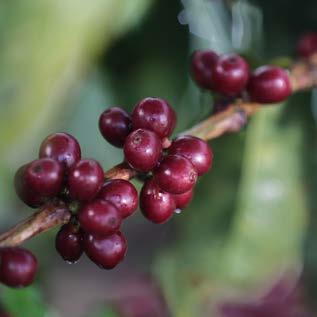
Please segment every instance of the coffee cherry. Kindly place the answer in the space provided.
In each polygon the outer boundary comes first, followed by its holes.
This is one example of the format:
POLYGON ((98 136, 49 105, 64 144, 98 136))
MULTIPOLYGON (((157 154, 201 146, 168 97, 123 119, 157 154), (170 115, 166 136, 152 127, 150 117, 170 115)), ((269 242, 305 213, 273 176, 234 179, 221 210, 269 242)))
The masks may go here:
POLYGON ((24 180, 25 170, 27 169, 28 165, 28 164, 21 166, 17 171, 14 178, 14 182, 15 190, 19 198, 27 205, 32 208, 36 208, 39 207, 44 204, 47 199, 46 197, 39 196, 36 192, 32 191, 29 187, 27 187, 24 180))
POLYGON ((219 57, 214 51, 210 50, 200 50, 193 53, 191 59, 191 74, 193 78, 200 87, 206 89, 213 89, 212 80, 213 72, 212 74, 212 69, 219 57))
POLYGON ((97 198, 111 202, 120 212, 123 219, 129 216, 137 209, 138 205, 138 195, 137 191, 133 185, 129 182, 124 180, 118 179, 114 179, 116 180, 111 180, 105 183, 99 193, 97 198))
POLYGON ((132 116, 132 124, 133 130, 140 129, 138 128, 145 129, 155 132, 160 138, 168 137, 173 131, 175 127, 176 123, 176 115, 174 111, 166 100, 158 98, 149 98, 144 99, 137 104, 133 111, 132 116))
POLYGON ((78 261, 81 256, 83 252, 83 248, 82 243, 83 235, 79 227, 71 223, 63 225, 59 231, 56 236, 55 242, 55 246, 57 251, 61 256, 64 260, 70 263, 74 263, 78 261))
POLYGON ((81 156, 81 150, 78 141, 72 136, 66 133, 54 133, 46 138, 41 144, 39 154, 40 158, 47 157, 54 159, 63 164, 67 169, 73 166, 76 162, 80 160, 81 156))
POLYGON ((181 194, 192 189, 195 184, 197 180, 197 172, 192 163, 188 159, 183 156, 179 155, 169 155, 164 158, 155 172, 154 176, 155 180, 161 189, 167 192, 174 194, 181 194))
POLYGON ((274 66, 263 66, 256 69, 253 73, 250 79, 248 87, 248 92, 252 100, 256 102, 263 103, 275 103, 280 102, 286 99, 292 92, 289 77, 286 71, 280 67, 274 66))
POLYGON ((81 160, 75 164, 69 173, 68 180, 68 187, 71 198, 81 201, 88 201, 93 199, 98 193, 103 183, 104 177, 103 169, 100 164, 96 161, 92 159, 87 159, 85 160, 81 160))
POLYGON ((178 209, 183 209, 187 207, 191 201, 193 197, 193 189, 190 190, 182 194, 179 194, 173 195, 173 198, 175 202, 177 210, 178 209))
POLYGON ((300 37, 300 38, 297 44, 297 54, 302 57, 305 58, 307 58, 311 56, 312 54, 317 53, 317 33, 311 32, 309 33, 307 33, 300 37))
POLYGON ((127 112, 122 109, 118 107, 112 107, 103 112, 100 116, 99 121, 99 129, 101 133, 106 140, 113 145, 117 147, 123 147, 126 138, 131 130, 131 121, 130 117, 127 112))
POLYGON ((140 195, 140 207, 143 214, 146 218, 153 222, 158 224, 163 223, 170 219, 173 213, 176 208, 175 202, 173 198, 173 195, 164 191, 157 185, 153 179, 149 179, 151 180, 146 181, 143 186, 140 195))
POLYGON ((63 169, 60 163, 52 159, 48 158, 43 158, 41 159, 35 160, 29 164, 24 171, 24 180, 25 186, 38 195, 44 197, 52 197, 56 195, 60 192, 62 186, 63 180, 63 169))
POLYGON ((124 151, 125 159, 129 164, 133 168, 139 171, 143 172, 147 172, 153 169, 157 165, 162 152, 162 146, 161 141, 155 133, 151 131, 143 129, 139 129, 132 132, 127 138, 124 145, 124 151))
POLYGON ((203 140, 196 137, 190 136, 182 136, 177 138, 173 141, 171 146, 168 150, 170 155, 181 155, 185 157, 192 163, 196 170, 199 176, 207 172, 210 168, 212 164, 213 154, 207 142, 203 141, 203 140))
POLYGON ((122 261, 125 256, 127 249, 127 242, 124 236, 121 232, 117 232, 112 235, 105 237, 89 234, 84 235, 84 249, 88 257, 97 265, 102 268, 107 269, 111 269, 118 265, 122 261))
POLYGON ((78 219, 80 224, 85 231, 94 234, 105 236, 110 235, 118 231, 120 227, 122 219, 121 215, 118 209, 110 202, 102 200, 96 200, 84 205, 80 210, 78 215, 78 219))
POLYGON ((0 281, 4 284, 8 286, 15 287, 24 287, 29 285, 33 282, 37 269, 37 261, 34 255, 29 251, 25 249, 21 248, 15 248, 5 248, 0 250, 0 281))
POLYGON ((212 72, 213 72, 212 81, 214 88, 218 93, 229 96, 234 96, 240 93, 245 87, 248 81, 249 77, 249 66, 247 62, 240 56, 236 54, 226 54, 219 57, 219 58, 213 67, 212 72))

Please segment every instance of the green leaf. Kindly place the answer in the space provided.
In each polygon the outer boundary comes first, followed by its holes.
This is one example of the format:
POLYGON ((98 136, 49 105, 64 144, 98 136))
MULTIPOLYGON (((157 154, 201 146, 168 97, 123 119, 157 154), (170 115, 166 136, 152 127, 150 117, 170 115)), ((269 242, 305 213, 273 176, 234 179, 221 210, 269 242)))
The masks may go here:
POLYGON ((21 289, 14 289, 6 287, 1 287, 1 300, 5 308, 12 316, 17 317, 44 317, 47 310, 42 297, 40 290, 33 286, 21 289))
POLYGON ((225 295, 239 296, 253 292, 260 286, 264 287, 283 272, 297 272, 302 268, 301 246, 303 242, 307 219, 307 209, 303 182, 302 147, 305 136, 305 128, 299 112, 296 120, 289 113, 298 108, 298 102, 290 102, 286 105, 267 106, 255 116, 248 127, 245 147, 242 136, 232 136, 217 140, 214 144, 215 160, 213 169, 198 186, 194 204, 175 221, 178 227, 178 239, 175 245, 159 255, 155 267, 155 271, 160 280, 173 315, 177 317, 186 317, 208 315, 216 307, 216 303, 225 295))

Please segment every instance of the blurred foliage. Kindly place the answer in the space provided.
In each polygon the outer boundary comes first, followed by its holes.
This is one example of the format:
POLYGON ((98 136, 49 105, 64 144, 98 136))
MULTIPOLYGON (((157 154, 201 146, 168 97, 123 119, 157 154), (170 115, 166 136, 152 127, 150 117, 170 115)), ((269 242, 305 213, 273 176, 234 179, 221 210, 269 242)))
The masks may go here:
MULTIPOLYGON (((316 28, 316 0, 307 0, 300 7, 298 1, 278 0, 265 0, 202 1, 101 0, 93 1, 30 0, 5 2, 0 3, 0 39, 3 49, 0 53, 0 154, 0 212, 3 225, 16 215, 10 211, 23 209, 12 192, 11 181, 16 166, 36 156, 39 141, 48 133, 62 129, 75 135, 81 143, 84 156, 95 157, 107 168, 122 160, 121 152, 106 144, 98 132, 97 122, 99 113, 109 106, 118 105, 131 110, 137 101, 146 96, 158 96, 168 99, 178 113, 177 133, 197 122, 211 111, 212 96, 201 92, 188 78, 188 58, 194 49, 210 47, 223 52, 237 50, 248 57, 254 67, 264 60, 288 67, 297 36, 303 31, 316 28)), ((210 142, 215 154, 213 170, 200 180, 192 205, 172 222, 172 230, 175 240, 159 251, 153 266, 174 317, 211 316, 219 300, 224 296, 240 297, 255 292, 283 273, 291 271, 296 275, 303 268, 312 294, 316 294, 317 281, 316 234, 317 227, 315 195, 316 191, 316 125, 309 107, 310 93, 296 95, 283 105, 269 106, 251 120, 245 131, 210 142), (305 228, 309 220, 308 235, 305 228)), ((38 289, 14 290, 1 288, 1 299, 14 316, 51 316, 38 289)), ((42 265, 46 268, 41 277, 43 280, 50 268, 50 254, 47 241, 53 234, 46 234, 42 240, 31 244, 37 251, 42 265)), ((113 317, 112 312, 102 309, 96 316, 113 317)), ((316 101, 312 108, 316 118, 316 101)), ((72 299, 77 295, 69 294, 72 299)))
POLYGON ((33 317, 54 316, 49 314, 46 306, 43 301, 42 295, 39 289, 33 286, 27 288, 19 290, 9 288, 5 287, 1 287, 1 298, 3 302, 5 310, 11 314, 15 317, 33 317))

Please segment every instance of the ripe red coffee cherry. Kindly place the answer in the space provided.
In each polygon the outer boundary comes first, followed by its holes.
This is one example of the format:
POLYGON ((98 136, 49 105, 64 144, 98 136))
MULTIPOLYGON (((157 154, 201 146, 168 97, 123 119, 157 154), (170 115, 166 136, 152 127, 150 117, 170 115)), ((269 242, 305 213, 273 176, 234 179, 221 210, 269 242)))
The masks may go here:
POLYGON ((121 232, 117 232, 112 235, 104 237, 90 234, 86 234, 84 237, 84 249, 88 257, 97 265, 102 268, 107 269, 111 269, 118 265, 122 261, 125 256, 127 249, 127 242, 124 236, 121 232))
POLYGON ((59 231, 56 236, 55 242, 55 246, 57 251, 61 256, 64 260, 70 263, 74 263, 78 261, 81 256, 83 252, 83 247, 82 242, 83 238, 83 234, 79 227, 71 223, 63 225, 59 231))
POLYGON ((26 184, 24 180, 25 170, 27 169, 28 165, 28 164, 21 166, 17 171, 14 178, 14 182, 15 190, 19 198, 27 205, 32 208, 36 208, 39 207, 44 204, 47 199, 46 197, 40 196, 35 192, 30 189, 30 188, 26 186, 26 184))
POLYGON ((101 200, 97 200, 83 205, 79 212, 78 217, 79 222, 83 229, 87 232, 104 236, 110 235, 118 231, 120 227, 122 219, 120 212, 112 203, 107 201, 101 200))
POLYGON ((143 129, 139 129, 132 132, 127 138, 124 145, 124 151, 125 159, 129 164, 133 168, 139 171, 143 172, 147 172, 153 169, 157 165, 162 152, 162 146, 161 141, 157 135, 153 132, 148 130, 143 129))
POLYGON ((129 181, 118 179, 114 179, 116 180, 111 180, 106 182, 103 186, 98 195, 98 198, 111 202, 120 212, 123 219, 129 216, 137 209, 138 205, 138 195, 137 191, 133 185, 129 181))
POLYGON ((174 195, 173 196, 176 206, 176 208, 181 209, 183 209, 187 207, 191 201, 193 197, 193 189, 190 190, 182 194, 178 194, 174 195))
POLYGON ((297 54, 302 57, 307 58, 311 56, 312 54, 317 53, 317 33, 311 32, 309 33, 307 33, 300 37, 300 38, 297 44, 297 54))
POLYGON ((174 111, 166 100, 158 98, 153 98, 149 97, 144 99, 137 104, 133 111, 132 116, 132 124, 133 130, 140 129, 138 128, 145 129, 155 132, 160 138, 162 138, 170 136, 174 129, 176 124, 176 115, 174 111))
POLYGON ((280 102, 284 100, 290 95, 292 91, 290 82, 288 74, 285 70, 279 67, 275 66, 263 66, 256 69, 253 73, 250 79, 248 87, 248 92, 252 100, 256 102, 263 103, 275 103, 280 102))
POLYGON ((98 193, 103 183, 104 177, 103 169, 100 164, 96 161, 92 159, 84 159, 86 160, 81 160, 75 164, 69 173, 68 180, 68 187, 71 198, 81 201, 88 201, 93 199, 98 193))
POLYGON ((27 250, 22 248, 8 248, 0 249, 0 281, 4 284, 8 286, 15 287, 24 287, 29 285, 33 282, 37 269, 37 261, 35 257, 31 252, 27 250))
POLYGON ((78 141, 72 136, 66 133, 54 133, 46 138, 41 144, 39 154, 40 158, 47 157, 54 159, 63 164, 64 167, 69 168, 73 166, 76 162, 80 160, 81 156, 81 150, 78 141))
POLYGON ((212 74, 212 69, 219 57, 214 51, 210 50, 198 50, 193 53, 191 59, 191 74, 193 78, 196 82, 201 88, 209 89, 213 89, 212 80, 213 72, 212 74))
POLYGON ((111 107, 103 112, 100 116, 99 121, 99 129, 104 138, 111 144, 117 147, 123 147, 126 138, 131 130, 131 121, 130 117, 127 112, 122 109, 118 107, 111 107))
POLYGON ((248 81, 249 77, 249 66, 245 59, 240 56, 236 54, 226 54, 219 57, 219 58, 213 67, 212 72, 213 72, 212 81, 214 88, 218 93, 229 96, 234 96, 240 93, 245 87, 248 81))
POLYGON ((196 170, 199 176, 207 172, 210 168, 212 164, 213 154, 207 142, 206 142, 199 138, 191 136, 180 136, 173 141, 171 146, 168 150, 170 155, 181 155, 185 157, 192 163, 196 170))
POLYGON ((150 179, 145 182, 142 188, 140 195, 140 207, 143 214, 146 218, 155 223, 161 224, 165 222, 170 219, 173 213, 176 208, 175 202, 172 195, 164 191, 157 185, 153 179, 150 179))
POLYGON ((198 175, 192 163, 188 159, 183 156, 179 155, 167 155, 162 161, 159 166, 155 171, 154 176, 155 180, 161 189, 167 192, 174 194, 181 194, 192 189, 195 184, 197 180, 198 175))
POLYGON ((63 179, 63 168, 60 163, 52 159, 48 158, 44 158, 35 160, 28 164, 24 171, 23 180, 26 187, 31 191, 42 197, 53 197, 59 193, 62 187, 63 179))

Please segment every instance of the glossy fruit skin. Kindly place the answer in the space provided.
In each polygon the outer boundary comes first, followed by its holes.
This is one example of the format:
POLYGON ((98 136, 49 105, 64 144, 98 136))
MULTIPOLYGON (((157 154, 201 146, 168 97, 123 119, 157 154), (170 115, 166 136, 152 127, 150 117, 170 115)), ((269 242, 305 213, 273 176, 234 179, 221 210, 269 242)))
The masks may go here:
POLYGON ((79 161, 81 157, 81 151, 80 146, 78 142, 74 137, 69 134, 65 133, 55 133, 48 136, 42 143, 40 147, 39 156, 40 158, 47 157, 54 159, 63 164, 66 169, 67 170, 79 161))
POLYGON ((76 163, 70 171, 68 177, 68 186, 70 197, 73 199, 81 201, 88 201, 93 199, 98 193, 102 186, 104 178, 104 173, 102 168, 100 164, 96 161, 92 159, 83 159, 76 163))
POLYGON ((24 287, 29 285, 33 282, 37 269, 37 261, 34 255, 29 251, 25 249, 16 247, 6 248, 0 249, 0 281, 4 284, 11 287, 24 287))
POLYGON ((249 76, 250 71, 249 66, 245 59, 240 56, 236 54, 225 54, 220 56, 213 68, 212 84, 214 88, 217 92, 227 96, 233 96, 237 95, 242 92, 248 82, 249 76))
POLYGON ((302 57, 304 58, 308 58, 309 57, 313 54, 317 52, 317 33, 313 32, 309 32, 301 36, 297 44, 297 54, 302 57))
POLYGON ((183 209, 187 207, 191 201, 193 197, 193 189, 190 190, 182 194, 179 194, 173 195, 173 200, 174 198, 175 204, 177 209, 183 209))
POLYGON ((41 159, 35 160, 28 164, 24 171, 23 180, 24 184, 30 191, 34 192, 38 195, 44 197, 53 197, 61 191, 63 182, 63 168, 61 164, 54 160, 49 158, 43 158, 41 159))
POLYGON ((78 217, 79 222, 84 231, 94 234, 105 236, 110 235, 118 231, 120 227, 122 220, 121 213, 111 202, 99 199, 83 205, 79 212, 78 217))
POLYGON ((21 166, 17 171, 14 178, 14 184, 15 190, 19 198, 27 205, 32 208, 37 208, 41 206, 46 202, 47 198, 45 197, 40 196, 25 185, 24 179, 25 171, 28 166, 28 164, 21 166))
POLYGON ((145 182, 142 188, 140 195, 140 207, 143 214, 146 218, 154 223, 160 224, 164 223, 170 219, 173 213, 176 208, 175 202, 173 198, 173 195, 162 190, 156 183, 153 179, 150 179, 145 182))
POLYGON ((155 180, 161 189, 167 192, 174 194, 181 194, 192 189, 195 184, 197 180, 198 175, 192 163, 188 159, 183 156, 179 155, 167 155, 161 162, 158 168, 155 170, 154 177, 155 180))
POLYGON ((114 179, 106 182, 103 186, 98 195, 99 199, 105 200, 111 202, 120 212, 123 219, 133 214, 136 210, 138 206, 138 193, 134 186, 129 182, 125 180, 118 179, 114 179))
POLYGON ((137 129, 130 134, 127 138, 124 145, 124 154, 126 162, 133 168, 141 172, 147 172, 151 170, 156 167, 160 158, 162 151, 162 145, 161 141, 157 135, 153 132, 148 130, 142 129, 137 129))
POLYGON ((84 248, 85 252, 90 259, 97 265, 101 268, 107 269, 111 269, 118 265, 122 261, 125 256, 127 249, 127 242, 123 234, 119 231, 109 236, 104 237, 90 234, 86 234, 84 237, 84 248))
POLYGON ((99 121, 99 129, 103 137, 111 144, 119 148, 123 147, 126 138, 131 131, 131 119, 127 112, 121 108, 117 107, 111 107, 103 112, 100 116, 99 121))
POLYGON ((132 116, 132 126, 133 130, 140 129, 138 128, 149 130, 154 132, 161 138, 170 136, 174 129, 176 124, 176 114, 172 108, 166 100, 159 98, 148 97, 140 101, 136 106, 133 111, 132 116))
POLYGON ((250 96, 251 100, 261 103, 276 103, 280 102, 284 100, 290 95, 292 91, 290 82, 288 74, 285 70, 279 67, 275 66, 263 66, 256 69, 253 73, 250 79, 248 87, 248 92, 250 96))
POLYGON ((219 57, 214 51, 210 50, 197 50, 192 54, 191 59, 191 74, 193 78, 196 82, 201 88, 213 90, 212 79, 213 74, 212 70, 219 57))
POLYGON ((169 154, 174 155, 181 155, 185 157, 192 163, 196 170, 199 176, 204 174, 212 167, 213 154, 210 147, 209 147, 208 143, 199 138, 191 136, 180 136, 173 141, 170 148, 168 150, 169 154))
POLYGON ((83 233, 78 227, 78 226, 71 223, 63 225, 59 231, 56 236, 55 242, 55 246, 57 251, 63 259, 69 263, 74 263, 78 261, 81 256, 83 252, 83 233))

